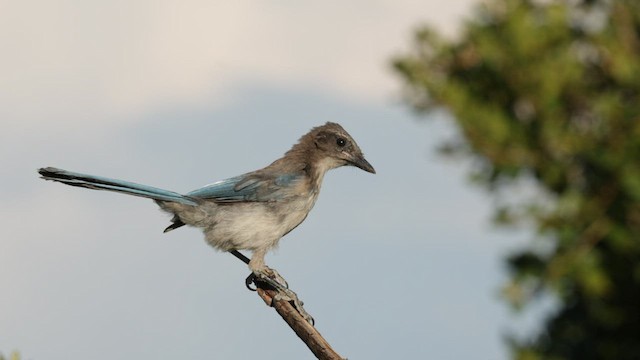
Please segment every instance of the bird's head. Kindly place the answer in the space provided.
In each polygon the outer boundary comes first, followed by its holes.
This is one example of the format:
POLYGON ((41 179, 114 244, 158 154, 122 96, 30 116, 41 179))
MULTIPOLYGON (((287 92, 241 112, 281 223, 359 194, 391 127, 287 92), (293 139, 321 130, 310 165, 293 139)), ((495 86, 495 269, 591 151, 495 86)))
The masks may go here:
POLYGON ((314 161, 316 161, 318 166, 327 170, 347 165, 355 166, 365 171, 375 174, 375 170, 369 162, 365 158, 361 150, 355 141, 339 124, 328 122, 326 124, 312 129, 310 132, 301 139, 300 144, 305 144, 313 153, 314 161))

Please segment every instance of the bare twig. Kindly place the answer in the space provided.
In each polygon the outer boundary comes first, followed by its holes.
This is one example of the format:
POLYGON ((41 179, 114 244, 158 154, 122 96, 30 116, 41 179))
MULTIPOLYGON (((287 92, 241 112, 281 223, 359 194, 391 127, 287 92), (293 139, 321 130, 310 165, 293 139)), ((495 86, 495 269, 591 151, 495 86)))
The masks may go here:
POLYGON ((318 359, 325 360, 344 360, 330 345, 314 327, 302 317, 298 311, 286 300, 273 300, 278 291, 270 289, 264 289, 260 287, 263 284, 258 284, 257 292, 266 304, 275 308, 275 309, 296 334, 308 347, 318 359))
MULTIPOLYGON (((322 336, 313 325, 311 325, 289 301, 278 296, 278 291, 262 281, 254 281, 258 294, 267 305, 274 308, 283 319, 319 360, 346 360, 338 354, 322 336)), ((234 256, 246 263, 250 260, 245 256, 237 251, 230 251, 234 256)))

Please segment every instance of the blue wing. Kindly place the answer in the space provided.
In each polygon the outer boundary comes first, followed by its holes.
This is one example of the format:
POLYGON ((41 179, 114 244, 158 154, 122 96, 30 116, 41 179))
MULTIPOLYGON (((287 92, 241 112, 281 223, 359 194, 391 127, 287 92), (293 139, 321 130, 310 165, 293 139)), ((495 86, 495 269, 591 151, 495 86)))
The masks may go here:
POLYGON ((272 175, 261 173, 250 173, 247 174, 219 181, 188 193, 186 196, 203 199, 210 199, 220 203, 241 202, 265 202, 283 200, 293 193, 289 191, 305 178, 303 174, 284 174, 272 175))

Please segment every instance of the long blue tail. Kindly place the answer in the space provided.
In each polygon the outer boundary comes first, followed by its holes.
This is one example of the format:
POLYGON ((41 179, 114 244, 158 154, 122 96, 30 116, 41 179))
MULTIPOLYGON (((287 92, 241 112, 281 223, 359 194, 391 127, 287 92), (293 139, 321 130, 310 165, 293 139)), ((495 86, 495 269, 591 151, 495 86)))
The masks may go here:
POLYGON ((148 198, 156 200, 176 202, 187 205, 197 206, 198 204, 195 199, 190 197, 173 192, 153 187, 125 181, 96 176, 72 172, 52 167, 38 169, 38 172, 43 179, 57 181, 68 185, 81 187, 98 190, 104 190, 124 193, 130 195, 148 198))

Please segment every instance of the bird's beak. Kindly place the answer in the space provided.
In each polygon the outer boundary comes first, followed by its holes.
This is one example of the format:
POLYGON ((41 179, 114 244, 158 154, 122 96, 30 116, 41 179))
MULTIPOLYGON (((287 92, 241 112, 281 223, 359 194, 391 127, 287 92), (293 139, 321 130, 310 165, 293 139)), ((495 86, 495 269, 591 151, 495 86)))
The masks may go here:
POLYGON ((350 162, 352 165, 370 173, 375 174, 376 172, 372 165, 365 159, 363 155, 358 155, 360 156, 354 156, 350 162))

